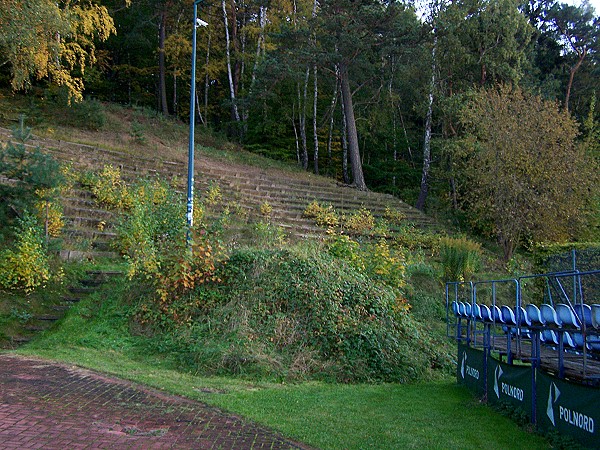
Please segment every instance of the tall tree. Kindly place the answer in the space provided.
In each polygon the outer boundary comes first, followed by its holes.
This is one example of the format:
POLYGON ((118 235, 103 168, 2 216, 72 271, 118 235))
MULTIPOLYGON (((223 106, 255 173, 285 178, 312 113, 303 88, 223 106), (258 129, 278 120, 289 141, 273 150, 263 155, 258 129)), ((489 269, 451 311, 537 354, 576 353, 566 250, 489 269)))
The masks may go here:
POLYGON ((361 69, 363 77, 368 67, 377 67, 377 62, 381 56, 380 49, 385 47, 386 40, 394 41, 398 29, 396 21, 404 10, 403 6, 393 1, 384 3, 374 0, 333 0, 323 3, 314 20, 321 53, 317 60, 322 64, 329 63, 329 70, 337 66, 345 115, 349 157, 352 171, 353 185, 362 190, 367 188, 364 177, 360 152, 353 97, 352 83, 360 78, 361 69))
POLYGON ((497 89, 479 90, 463 110, 462 120, 467 132, 462 145, 466 184, 463 194, 465 201, 473 214, 473 220, 493 231, 504 251, 504 257, 507 262, 525 238, 533 242, 552 241, 563 241, 572 237, 583 216, 583 207, 590 190, 598 189, 593 182, 595 176, 594 163, 575 141, 578 131, 577 123, 555 103, 505 85, 497 89))
POLYGON ((433 38, 431 53, 431 71, 429 87, 423 147, 423 161, 420 190, 418 199, 416 205, 416 209, 424 210, 426 200, 428 195, 429 179, 429 174, 431 162, 431 148, 433 109, 434 91, 436 83, 437 67, 437 61, 436 56, 438 40, 436 25, 436 21, 440 6, 436 0, 430 4, 430 15, 431 31, 433 38))
POLYGON ((569 75, 566 87, 564 105, 567 110, 569 109, 569 103, 574 79, 584 60, 589 53, 598 50, 600 35, 600 17, 594 17, 593 10, 588 3, 578 7, 562 3, 558 3, 553 5, 549 12, 546 20, 549 25, 556 36, 556 41, 563 44, 565 54, 572 55, 569 70, 569 75))
MULTIPOLYGON (((228 77, 230 98, 231 104, 231 111, 232 117, 236 122, 240 122, 241 118, 239 113, 236 96, 237 87, 237 83, 234 83, 234 79, 237 80, 237 78, 234 74, 232 66, 231 57, 232 50, 231 49, 231 42, 229 28, 230 27, 226 5, 226 1, 222 0, 222 8, 226 43, 227 71, 228 77)), ((232 20, 233 30, 237 30, 235 14, 232 20)), ((236 5, 235 0, 232 0, 232 11, 235 11, 236 5)))
POLYGON ((52 83, 67 88, 69 99, 81 100, 84 87, 83 77, 85 69, 96 62, 96 39, 103 41, 115 32, 114 23, 106 8, 92 1, 75 0, 67 2, 55 2, 48 0, 0 0, 0 65, 10 65, 12 87, 16 90, 29 88, 32 78, 47 79, 52 83))
POLYGON ((169 110, 167 100, 166 73, 166 66, 165 47, 166 37, 167 13, 169 2, 162 2, 158 11, 159 23, 159 38, 158 45, 159 75, 159 93, 158 97, 161 111, 165 115, 169 115, 169 110))
POLYGON ((453 93, 460 92, 477 85, 481 86, 492 85, 498 82, 513 83, 517 82, 522 78, 524 69, 527 65, 527 50, 533 34, 533 28, 518 8, 519 4, 516 0, 459 0, 451 3, 440 12, 437 24, 440 48, 439 54, 443 69, 446 74, 446 83, 453 93))

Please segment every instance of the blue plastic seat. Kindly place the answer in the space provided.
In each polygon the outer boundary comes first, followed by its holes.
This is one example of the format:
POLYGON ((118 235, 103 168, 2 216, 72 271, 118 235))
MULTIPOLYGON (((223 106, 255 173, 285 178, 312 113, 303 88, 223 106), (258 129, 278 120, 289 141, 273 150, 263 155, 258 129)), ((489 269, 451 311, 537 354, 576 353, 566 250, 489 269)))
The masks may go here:
POLYGON ((600 337, 596 334, 592 334, 594 335, 588 335, 587 338, 586 342, 587 348, 595 352, 600 352, 600 337))
POLYGON ((466 303, 465 301, 464 306, 464 314, 466 318, 472 318, 472 308, 470 303, 466 303))
POLYGON ((539 309, 536 305, 532 304, 528 304, 525 308, 532 325, 544 325, 547 323, 546 322, 539 309))
POLYGON ((505 305, 502 305, 501 308, 502 321, 507 324, 512 325, 517 325, 516 319, 513 310, 509 307, 505 305))
POLYGON ((545 329, 544 331, 543 329, 540 335, 540 339, 543 343, 550 344, 558 345, 559 342, 557 333, 554 331, 549 329, 545 329))
MULTIPOLYGON (((575 348, 582 350, 584 347, 585 342, 584 341, 584 337, 582 333, 578 332, 572 332, 570 333, 566 333, 564 334, 569 334, 575 345, 575 348)), ((589 351, 590 347, 591 346, 587 345, 586 346, 586 347, 589 351)))
POLYGON ((568 347, 574 349, 578 348, 575 341, 574 340, 569 332, 564 332, 563 335, 563 343, 568 347))
POLYGON ((592 304, 591 306, 593 327, 594 326, 596 328, 600 328, 600 305, 598 304, 592 304))
POLYGON ((480 308, 482 319, 485 322, 493 322, 493 317, 489 307, 484 304, 480 304, 480 308))
POLYGON ((594 326, 592 318, 592 308, 587 304, 575 304, 574 309, 575 313, 582 323, 584 323, 586 328, 590 328, 594 326))
POLYGON ((457 316, 459 315, 459 309, 458 304, 456 301, 452 301, 451 305, 451 309, 454 315, 457 316))
POLYGON ((501 310, 497 305, 492 305, 490 308, 492 316, 492 320, 497 323, 504 323, 502 315, 501 310))
POLYGON ((581 329, 581 323, 575 314, 574 310, 567 304, 559 303, 561 304, 557 304, 555 310, 562 327, 568 328, 581 329))
POLYGON ((481 308, 479 304, 475 303, 472 307, 472 315, 475 320, 481 321, 483 320, 481 308))
POLYGON ((515 319, 516 317, 517 325, 530 327, 532 324, 532 322, 526 310, 521 306, 516 309, 515 319))
POLYGON ((542 304, 540 307, 541 314, 545 321, 546 325, 558 327, 562 327, 562 322, 558 316, 555 309, 551 305, 547 304, 542 304))

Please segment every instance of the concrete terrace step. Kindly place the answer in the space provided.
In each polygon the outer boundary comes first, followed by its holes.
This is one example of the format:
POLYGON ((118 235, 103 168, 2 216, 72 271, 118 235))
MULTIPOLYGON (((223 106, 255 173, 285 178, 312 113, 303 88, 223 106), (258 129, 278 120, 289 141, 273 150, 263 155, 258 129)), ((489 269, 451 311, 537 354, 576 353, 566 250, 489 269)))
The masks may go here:
POLYGON ((102 259, 115 259, 120 255, 116 252, 108 251, 92 251, 70 250, 61 250, 59 255, 62 260, 67 261, 80 261, 102 259))
MULTIPOLYGON (((406 217, 406 221, 424 227, 434 227, 434 220, 389 194, 380 194, 368 191, 360 191, 341 185, 334 180, 302 172, 289 172, 277 169, 267 169, 213 160, 200 154, 196 162, 195 190, 200 194, 207 191, 208 187, 215 184, 220 187, 222 196, 221 204, 234 203, 247 213, 249 221, 269 220, 285 229, 292 236, 323 236, 324 229, 315 225, 314 220, 303 217, 303 213, 310 202, 316 201, 323 205, 332 205, 339 214, 363 208, 369 209, 376 218, 382 216, 387 208, 399 211, 406 217), (268 218, 260 213, 260 206, 266 202, 273 208, 268 218)), ((123 180, 129 182, 145 177, 159 176, 168 180, 178 176, 178 188, 184 196, 187 164, 179 161, 168 161, 59 140, 35 138, 31 146, 45 148, 57 158, 70 162, 80 170, 100 170, 108 164, 120 168, 123 180)), ((108 244, 116 235, 109 230, 116 216, 95 203, 90 192, 76 185, 64 199, 64 212, 68 226, 65 231, 68 236, 79 239, 88 239, 103 246, 109 252, 108 244)), ((6 140, 11 131, 0 128, 0 140, 6 140)))
POLYGON ((407 208, 402 205, 395 206, 390 204, 380 205, 371 205, 365 202, 347 201, 342 201, 333 197, 323 197, 310 200, 308 198, 286 197, 284 195, 275 197, 267 196, 267 197, 252 193, 245 193, 245 198, 252 198, 257 205, 267 202, 275 209, 279 209, 288 211, 294 215, 302 215, 308 205, 314 200, 324 206, 332 205, 338 213, 348 213, 362 208, 366 208, 376 217, 382 217, 388 207, 393 210, 397 210, 403 214, 407 222, 430 223, 431 219, 419 212, 411 208, 407 208))
POLYGON ((86 296, 99 290, 107 281, 116 276, 123 275, 119 272, 109 271, 87 271, 77 283, 68 287, 66 294, 62 298, 59 304, 46 305, 44 309, 34 316, 16 332, 12 337, 8 337, 9 343, 13 346, 20 345, 30 340, 35 334, 50 329, 55 323, 63 318, 69 308, 75 303, 79 302, 86 296))
POLYGON ((114 223, 110 219, 94 217, 95 216, 68 216, 64 215, 63 219, 67 230, 74 229, 84 229, 104 231, 110 230, 114 227, 114 223))
POLYGON ((91 217, 104 220, 115 220, 116 214, 111 211, 94 207, 91 205, 93 207, 83 206, 78 206, 81 204, 78 202, 71 202, 70 199, 62 199, 63 203, 63 215, 73 217, 91 217))

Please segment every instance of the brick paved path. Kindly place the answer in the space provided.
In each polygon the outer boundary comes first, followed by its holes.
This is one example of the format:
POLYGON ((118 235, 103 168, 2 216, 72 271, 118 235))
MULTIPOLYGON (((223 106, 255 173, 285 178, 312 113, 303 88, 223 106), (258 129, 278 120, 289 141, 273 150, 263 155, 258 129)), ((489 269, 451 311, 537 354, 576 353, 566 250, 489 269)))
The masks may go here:
POLYGON ((91 371, 55 363, 12 355, 0 354, 0 449, 171 449, 308 449, 305 445, 288 440, 270 430, 203 404, 178 397, 164 394, 129 382, 105 377, 91 371))

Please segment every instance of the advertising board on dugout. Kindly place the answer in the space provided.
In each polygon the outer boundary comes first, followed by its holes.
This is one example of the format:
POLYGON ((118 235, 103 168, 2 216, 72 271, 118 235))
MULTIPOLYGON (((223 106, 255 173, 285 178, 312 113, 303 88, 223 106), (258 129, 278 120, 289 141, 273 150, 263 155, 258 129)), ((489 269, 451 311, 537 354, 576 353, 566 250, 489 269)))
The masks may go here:
POLYGON ((471 390, 480 395, 485 394, 486 381, 485 366, 485 356, 483 352, 463 344, 459 343, 458 348, 458 356, 457 379, 459 383, 465 385, 471 390))
POLYGON ((598 431, 600 424, 600 389, 589 387, 553 377, 538 369, 534 369, 530 366, 515 366, 496 360, 481 350, 459 343, 458 350, 457 381, 479 396, 484 397, 492 404, 508 404, 525 412, 539 428, 548 431, 556 431, 562 435, 570 436, 588 448, 600 448, 600 435, 598 431))

